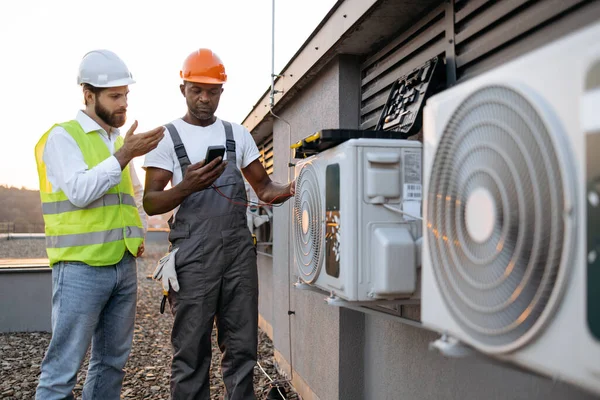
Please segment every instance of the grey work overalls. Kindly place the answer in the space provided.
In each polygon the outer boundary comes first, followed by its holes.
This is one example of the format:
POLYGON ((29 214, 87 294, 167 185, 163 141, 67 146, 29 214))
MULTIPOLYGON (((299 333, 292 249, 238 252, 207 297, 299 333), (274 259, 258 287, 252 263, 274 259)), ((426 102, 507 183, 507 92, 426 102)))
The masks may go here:
MULTIPOLYGON (((216 317, 219 348, 223 354, 221 368, 229 400, 255 399, 253 384, 253 372, 257 357, 258 299, 257 253, 246 220, 246 193, 242 175, 236 164, 235 143, 230 123, 223 121, 226 133, 227 155, 228 164, 222 175, 213 184, 237 205, 232 203, 211 188, 191 194, 181 204, 172 224, 169 238, 172 248, 179 248, 176 257, 176 272, 180 287, 179 292, 170 291, 168 298, 174 319, 171 338, 174 351, 172 364, 171 395, 173 400, 186 399, 209 399, 211 352, 211 332, 216 317)), ((172 124, 167 123, 184 176, 190 161, 177 131, 172 124)))

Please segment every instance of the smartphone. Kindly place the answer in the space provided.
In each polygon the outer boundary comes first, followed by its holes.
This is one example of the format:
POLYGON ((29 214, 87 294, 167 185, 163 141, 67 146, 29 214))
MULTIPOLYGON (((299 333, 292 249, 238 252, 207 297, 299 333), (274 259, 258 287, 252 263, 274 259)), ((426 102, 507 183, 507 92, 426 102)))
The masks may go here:
POLYGON ((208 164, 218 157, 224 158, 223 157, 225 153, 225 146, 221 145, 217 145, 219 146, 209 146, 206 153, 205 160, 206 160, 204 165, 208 164))

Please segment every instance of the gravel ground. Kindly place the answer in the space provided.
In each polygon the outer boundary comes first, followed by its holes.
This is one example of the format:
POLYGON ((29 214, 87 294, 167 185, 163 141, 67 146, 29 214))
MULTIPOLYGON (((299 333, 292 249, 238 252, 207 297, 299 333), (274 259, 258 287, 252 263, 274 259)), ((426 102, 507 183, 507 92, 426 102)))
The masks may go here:
MULTIPOLYGON (((145 255, 138 260, 138 304, 136 325, 132 352, 127 365, 122 394, 122 399, 168 399, 171 355, 170 334, 172 319, 167 305, 165 313, 161 315, 158 310, 162 296, 160 284, 147 278, 153 271, 157 261, 167 249, 166 245, 148 244, 145 255)), ((0 399, 33 399, 39 375, 40 364, 50 339, 50 333, 20 333, 16 334, 0 334, 0 399)), ((7 246, 0 242, 0 258, 44 257, 43 240, 14 240, 7 246)), ((278 381, 285 379, 275 368, 273 356, 273 346, 267 335, 259 330, 259 362, 273 380, 278 381)), ((223 399, 224 387, 221 379, 220 366, 221 354, 217 346, 215 333, 213 331, 213 361, 211 371, 211 399, 223 399)), ((271 386, 270 381, 257 366, 255 370, 255 389, 258 399, 266 399, 271 386)), ((79 373, 75 390, 76 398, 80 398, 82 386, 85 380, 88 359, 86 359, 79 373)), ((298 398, 289 385, 285 384, 290 400, 298 398)))

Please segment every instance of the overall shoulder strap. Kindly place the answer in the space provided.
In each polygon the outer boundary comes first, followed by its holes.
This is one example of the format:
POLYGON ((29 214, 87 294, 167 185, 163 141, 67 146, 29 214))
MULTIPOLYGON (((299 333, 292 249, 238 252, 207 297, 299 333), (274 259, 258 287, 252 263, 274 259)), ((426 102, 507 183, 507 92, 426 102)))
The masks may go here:
POLYGON ((185 176, 186 171, 188 166, 192 164, 190 161, 183 143, 177 130, 172 123, 168 123, 165 125, 168 130, 171 136, 174 146, 175 152, 179 162, 182 172, 182 176, 185 176))
POLYGON ((221 120, 225 129, 226 137, 226 148, 228 159, 235 164, 236 162, 236 144, 234 138, 232 127, 231 123, 227 122, 228 121, 221 120))

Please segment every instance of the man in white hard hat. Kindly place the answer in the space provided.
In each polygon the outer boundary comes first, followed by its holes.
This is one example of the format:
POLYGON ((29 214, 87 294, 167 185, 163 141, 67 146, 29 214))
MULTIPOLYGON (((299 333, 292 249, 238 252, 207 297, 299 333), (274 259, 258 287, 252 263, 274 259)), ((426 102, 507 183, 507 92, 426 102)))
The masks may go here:
POLYGON ((119 132, 126 120, 128 85, 135 83, 125 63, 113 51, 97 50, 85 54, 79 67, 78 84, 82 86, 85 106, 73 120, 53 125, 41 138, 35 148, 46 237, 46 245, 53 278, 52 311, 52 338, 41 367, 41 375, 36 394, 37 400, 72 399, 77 373, 91 344, 91 355, 87 377, 83 390, 83 399, 119 400, 124 374, 124 367, 130 353, 133 336, 137 296, 136 258, 142 254, 146 225, 146 216, 141 205, 142 188, 130 161, 156 148, 163 135, 163 126, 134 136, 137 120, 122 138, 119 132))

